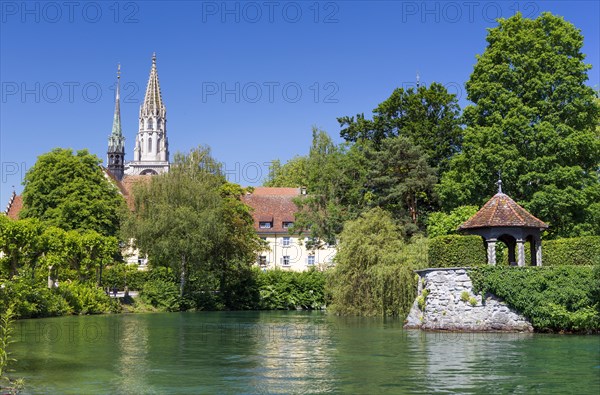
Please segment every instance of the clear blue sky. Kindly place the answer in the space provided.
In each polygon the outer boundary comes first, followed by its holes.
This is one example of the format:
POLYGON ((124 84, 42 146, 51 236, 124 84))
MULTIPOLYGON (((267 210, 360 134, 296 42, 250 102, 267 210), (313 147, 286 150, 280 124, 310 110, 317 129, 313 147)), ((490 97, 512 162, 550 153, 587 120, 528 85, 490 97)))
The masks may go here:
POLYGON ((322 128, 339 140, 339 127, 336 117, 370 111, 397 87, 414 85, 417 70, 423 83, 440 82, 459 95, 461 106, 467 104, 464 87, 478 55, 485 49, 486 28, 495 26, 495 17, 509 17, 519 10, 526 16, 535 17, 544 10, 560 15, 580 29, 585 37, 584 51, 591 66, 589 85, 599 88, 600 9, 598 1, 508 1, 486 2, 359 1, 185 2, 140 1, 122 2, 40 2, 2 1, 0 17, 0 160, 1 164, 0 207, 3 211, 14 186, 19 193, 24 172, 34 164, 37 156, 55 147, 86 148, 105 160, 114 107, 114 86, 117 62, 122 64, 122 118, 128 160, 132 158, 139 109, 150 69, 152 52, 156 52, 161 87, 168 114, 168 132, 171 154, 202 144, 212 146, 214 156, 225 164, 230 180, 245 185, 258 184, 267 172, 266 162, 278 158, 284 161, 309 149, 312 125, 322 128))

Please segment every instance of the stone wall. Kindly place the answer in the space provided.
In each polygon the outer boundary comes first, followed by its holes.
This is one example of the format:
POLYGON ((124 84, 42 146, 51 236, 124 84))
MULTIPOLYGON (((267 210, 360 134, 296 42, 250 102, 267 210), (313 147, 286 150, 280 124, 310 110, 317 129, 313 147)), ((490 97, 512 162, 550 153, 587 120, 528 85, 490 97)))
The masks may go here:
POLYGON ((446 268, 444 269, 428 269, 417 271, 420 278, 417 298, 414 302, 405 324, 405 328, 416 328, 430 330, 477 331, 496 331, 529 332, 533 331, 533 327, 528 320, 505 304, 501 299, 489 294, 485 295, 485 300, 479 295, 474 295, 472 283, 465 268, 446 268))

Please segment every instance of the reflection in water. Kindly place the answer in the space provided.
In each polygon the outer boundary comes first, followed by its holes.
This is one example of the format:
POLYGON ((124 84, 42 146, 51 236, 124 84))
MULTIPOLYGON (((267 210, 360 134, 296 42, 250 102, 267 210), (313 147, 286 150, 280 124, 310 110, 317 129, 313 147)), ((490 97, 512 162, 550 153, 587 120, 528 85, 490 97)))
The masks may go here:
POLYGON ((148 370, 147 356, 148 352, 148 328, 146 319, 134 319, 126 316, 117 323, 115 330, 115 341, 118 347, 118 351, 114 357, 115 363, 119 368, 119 377, 113 385, 117 388, 121 389, 123 393, 133 394, 142 393, 152 393, 146 386, 148 370))
POLYGON ((600 337, 499 333, 482 334, 434 333, 402 330, 402 321, 359 318, 341 318, 321 313, 291 312, 212 312, 90 316, 17 321, 13 356, 17 359, 14 377, 24 377, 27 386, 25 394, 106 394, 291 393, 430 394, 434 393, 487 394, 509 393, 524 394, 600 394, 600 337))

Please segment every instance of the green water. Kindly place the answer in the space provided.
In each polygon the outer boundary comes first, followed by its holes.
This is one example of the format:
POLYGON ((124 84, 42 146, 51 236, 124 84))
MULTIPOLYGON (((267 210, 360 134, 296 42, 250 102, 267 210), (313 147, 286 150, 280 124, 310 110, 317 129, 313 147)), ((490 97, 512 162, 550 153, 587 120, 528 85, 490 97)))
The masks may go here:
POLYGON ((401 321, 334 317, 321 313, 285 312, 238 312, 216 313, 199 312, 93 316, 19 321, 16 326, 13 355, 17 360, 14 376, 25 377, 26 393, 71 394, 128 394, 305 393, 408 394, 412 393, 545 394, 600 394, 600 336, 568 336, 533 334, 471 334, 429 333, 402 330, 401 321))

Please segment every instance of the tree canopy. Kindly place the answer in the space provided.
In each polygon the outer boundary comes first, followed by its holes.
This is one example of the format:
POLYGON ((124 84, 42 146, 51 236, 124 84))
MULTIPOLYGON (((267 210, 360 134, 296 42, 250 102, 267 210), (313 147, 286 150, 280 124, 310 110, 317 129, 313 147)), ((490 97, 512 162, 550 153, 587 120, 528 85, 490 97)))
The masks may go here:
POLYGON ((100 166, 101 160, 86 150, 79 151, 75 154, 69 149, 56 148, 50 152, 39 156, 37 161, 24 177, 23 208, 20 218, 36 218, 66 230, 93 230, 106 236, 115 235, 119 228, 119 211, 122 207, 124 201, 117 188, 107 177, 100 166))
POLYGON ((506 192, 537 216, 550 224, 549 233, 554 236, 568 236, 593 232, 593 224, 600 222, 597 209, 589 210, 591 204, 600 200, 600 136, 597 128, 600 112, 593 89, 585 84, 590 66, 584 62, 583 39, 580 31, 560 17, 544 13, 534 20, 524 18, 519 14, 507 19, 500 19, 497 27, 490 29, 487 38, 488 44, 483 54, 478 56, 472 75, 466 85, 469 100, 473 103, 464 109, 465 127, 462 151, 451 159, 449 171, 444 174, 438 189, 441 201, 447 210, 462 205, 481 205, 495 193, 495 183, 499 170, 502 175, 506 192))
POLYGON ((460 111, 456 95, 449 93, 443 85, 434 82, 429 86, 419 86, 416 90, 412 88, 405 89, 398 88, 393 91, 390 97, 376 107, 373 111, 373 119, 368 121, 363 114, 357 114, 356 117, 346 116, 337 119, 342 129, 340 133, 343 138, 352 142, 367 140, 373 143, 377 149, 381 142, 390 137, 403 136, 415 145, 419 145, 428 157, 429 165, 442 172, 446 170, 449 159, 459 150, 461 142, 460 111))
POLYGON ((239 199, 244 190, 226 182, 218 162, 213 159, 207 147, 199 147, 186 154, 176 154, 169 172, 151 178, 150 182, 137 184, 134 189, 135 209, 128 220, 125 228, 126 234, 134 239, 141 252, 148 255, 152 267, 163 266, 172 268, 180 279, 180 296, 191 293, 187 283, 191 277, 203 273, 214 280, 205 291, 211 293, 218 289, 223 292, 232 279, 227 274, 249 268, 262 244, 253 228, 253 222, 249 209, 239 199))

